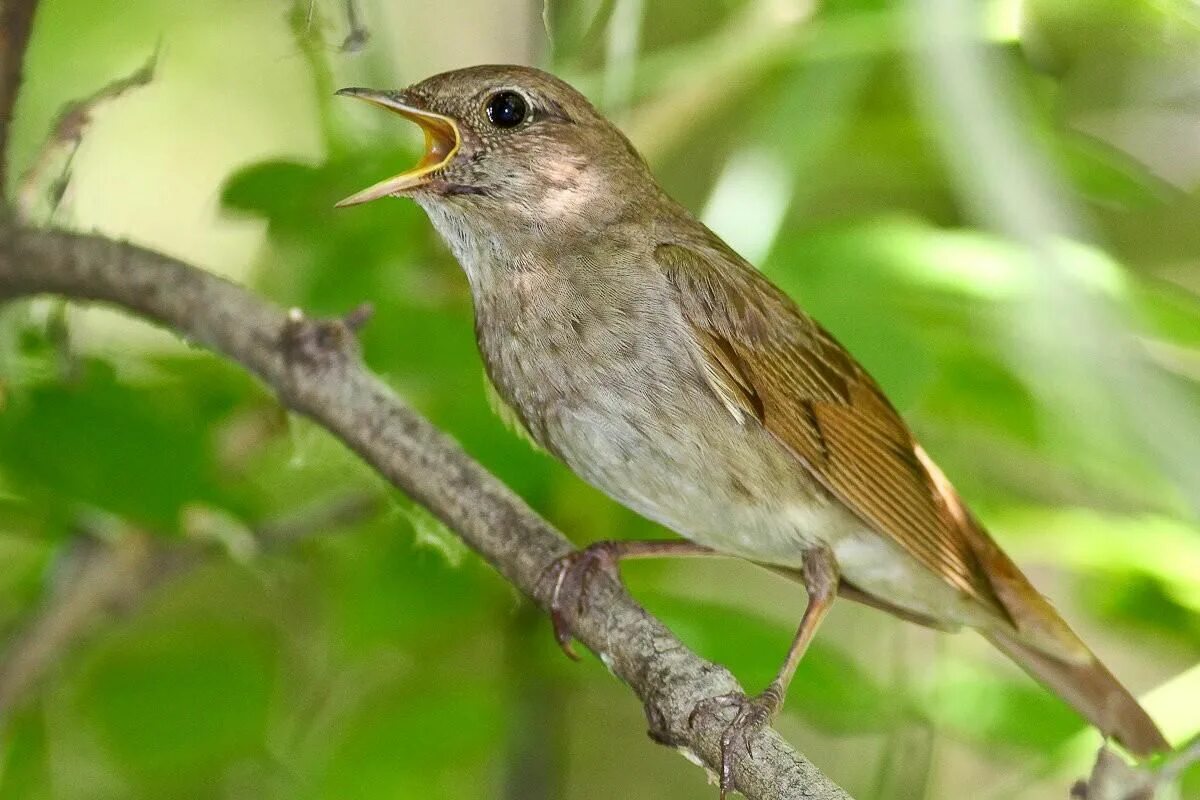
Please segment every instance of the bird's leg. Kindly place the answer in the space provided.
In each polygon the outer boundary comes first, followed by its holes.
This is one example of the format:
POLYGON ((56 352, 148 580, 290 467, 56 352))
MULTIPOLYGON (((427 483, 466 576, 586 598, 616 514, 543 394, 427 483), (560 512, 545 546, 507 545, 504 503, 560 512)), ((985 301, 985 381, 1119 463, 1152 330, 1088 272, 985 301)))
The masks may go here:
POLYGON ((586 612, 586 597, 592 578, 598 570, 619 581, 617 564, 624 559, 666 557, 717 556, 722 555, 706 547, 684 540, 607 540, 595 543, 581 550, 574 551, 552 563, 545 571, 542 581, 551 585, 550 604, 551 616, 557 641, 567 655, 577 660, 578 656, 572 647, 571 621, 575 615, 586 612))
POLYGON ((808 595, 808 604, 783 664, 774 679, 763 692, 752 698, 740 693, 717 696, 700 702, 690 715, 689 724, 693 723, 698 714, 710 711, 715 707, 732 707, 738 711, 722 733, 721 746, 722 758, 720 780, 721 800, 733 789, 732 769, 734 748, 739 743, 753 759, 749 736, 757 729, 770 723, 782 707, 788 687, 807 648, 837 594, 839 579, 837 564, 831 552, 823 547, 806 551, 801 572, 808 595))

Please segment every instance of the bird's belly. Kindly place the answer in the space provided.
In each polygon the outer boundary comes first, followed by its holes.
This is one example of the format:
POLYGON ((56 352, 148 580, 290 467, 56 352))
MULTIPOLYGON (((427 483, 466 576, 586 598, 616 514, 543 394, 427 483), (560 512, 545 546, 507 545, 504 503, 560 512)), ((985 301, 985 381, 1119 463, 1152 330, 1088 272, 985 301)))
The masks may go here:
POLYGON ((657 394, 657 403, 629 402, 614 390, 556 411, 548 432, 553 448, 576 473, 621 503, 693 541, 733 555, 772 564, 800 565, 803 551, 848 522, 848 514, 821 491, 793 459, 758 424, 739 425, 704 389, 683 387, 657 394), (802 506, 808 510, 807 525, 796 525, 786 519, 789 508, 802 506))
POLYGON ((842 575, 860 590, 915 613, 953 624, 980 625, 987 621, 977 605, 890 540, 869 528, 863 521, 817 486, 794 457, 754 423, 738 424, 724 409, 701 398, 673 397, 654 413, 640 414, 619 401, 584 403, 556 415, 553 435, 556 451, 580 476, 625 505, 697 543, 762 564, 800 568, 806 548, 824 546, 832 550, 842 575))
POLYGON ((860 523, 833 542, 831 547, 843 578, 860 590, 892 605, 945 624, 986 627, 996 622, 990 611, 930 570, 893 541, 860 523))
POLYGON ((691 540, 724 553, 773 566, 801 567, 806 549, 823 545, 832 550, 844 577, 861 590, 916 613, 948 622, 972 624, 970 605, 961 594, 887 538, 871 529, 816 482, 803 465, 755 420, 737 421, 696 372, 689 371, 690 353, 667 325, 651 337, 629 337, 618 327, 589 329, 590 336, 571 340, 558 331, 558 348, 545 346, 557 336, 540 329, 521 338, 481 338, 481 346, 497 387, 524 419, 532 435, 584 479, 619 502, 691 540), (564 351, 590 354, 590 358, 564 359, 564 351))

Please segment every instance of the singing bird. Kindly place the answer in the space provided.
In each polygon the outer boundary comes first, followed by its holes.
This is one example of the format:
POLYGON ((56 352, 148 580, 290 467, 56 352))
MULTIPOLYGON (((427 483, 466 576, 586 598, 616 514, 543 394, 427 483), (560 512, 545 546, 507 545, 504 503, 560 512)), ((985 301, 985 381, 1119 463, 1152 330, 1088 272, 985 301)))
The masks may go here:
POLYGON ((841 595, 936 629, 974 628, 1103 731, 1140 756, 1168 748, 1153 721, 991 539, 870 376, 836 340, 763 275, 663 191, 630 141, 577 91, 551 74, 521 66, 478 66, 436 75, 400 92, 350 88, 340 92, 400 114, 425 131, 425 153, 416 166, 339 202, 344 207, 388 196, 410 197, 420 205, 465 271, 472 292, 479 349, 495 391, 536 442, 617 501, 680 534, 685 540, 600 542, 554 567, 553 615, 559 640, 569 650, 569 625, 592 569, 614 570, 619 558, 711 554, 740 557, 802 580, 809 601, 786 659, 775 680, 758 697, 727 696, 710 701, 737 709, 725 732, 722 789, 730 788, 729 753, 749 730, 770 720, 780 707, 793 672, 835 597, 841 595))

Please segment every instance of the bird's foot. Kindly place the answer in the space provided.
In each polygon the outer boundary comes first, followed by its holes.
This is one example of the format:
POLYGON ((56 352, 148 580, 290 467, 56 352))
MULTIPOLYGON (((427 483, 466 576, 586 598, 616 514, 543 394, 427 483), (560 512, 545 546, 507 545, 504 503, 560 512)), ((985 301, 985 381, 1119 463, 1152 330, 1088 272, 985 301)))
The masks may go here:
POLYGON ((717 696, 703 700, 696 705, 689 717, 689 727, 693 726, 698 715, 713 713, 719 709, 734 708, 736 712, 732 720, 725 726, 721 740, 720 799, 724 800, 733 789, 733 769, 734 758, 740 746, 752 760, 755 756, 750 737, 760 729, 770 724, 783 705, 783 688, 777 681, 771 683, 762 693, 752 698, 740 692, 717 696))
POLYGON ((615 542, 603 541, 595 543, 584 549, 570 553, 552 563, 543 574, 542 581, 550 585, 550 611, 556 639, 563 651, 572 659, 578 660, 579 656, 572 647, 571 623, 576 616, 587 612, 587 595, 592 580, 597 572, 602 572, 619 581, 618 564, 618 548, 615 542))

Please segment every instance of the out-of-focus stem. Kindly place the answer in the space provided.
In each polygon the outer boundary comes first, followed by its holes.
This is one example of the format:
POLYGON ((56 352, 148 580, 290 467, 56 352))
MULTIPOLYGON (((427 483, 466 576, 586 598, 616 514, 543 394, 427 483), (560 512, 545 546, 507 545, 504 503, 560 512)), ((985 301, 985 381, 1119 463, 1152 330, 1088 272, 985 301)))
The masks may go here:
POLYGON ((1200 422, 1172 379, 1148 361, 1128 329, 1129 323, 1108 300, 1079 282, 1069 243, 1086 241, 1093 236, 1044 150, 1026 132, 1014 91, 993 52, 983 43, 982 5, 964 0, 910 0, 907 7, 917 94, 926 104, 931 126, 962 197, 978 219, 1025 247, 1031 260, 1033 290, 1014 314, 1015 345, 1024 351, 1017 364, 1030 386, 1060 412, 1053 424, 1067 428, 1087 418, 1092 425, 1117 425, 1139 440, 1196 515, 1200 513, 1200 422), (1107 385, 1109 392, 1101 398, 1082 385, 1092 386, 1107 385))
POLYGON ((564 716, 564 689, 551 673, 543 657, 544 635, 541 614, 533 604, 524 601, 506 629, 505 654, 510 690, 506 765, 503 797, 507 800, 555 800, 565 794, 563 746, 564 716))

